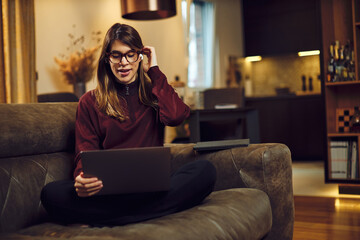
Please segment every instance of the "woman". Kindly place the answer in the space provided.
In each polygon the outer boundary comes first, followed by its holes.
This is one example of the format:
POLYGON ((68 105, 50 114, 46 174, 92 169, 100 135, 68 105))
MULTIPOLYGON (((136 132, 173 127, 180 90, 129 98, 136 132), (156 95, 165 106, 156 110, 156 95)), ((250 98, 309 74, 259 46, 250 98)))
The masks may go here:
POLYGON ((50 183, 42 189, 41 199, 45 208, 52 217, 59 222, 67 224, 80 223, 100 226, 119 225, 141 221, 162 216, 189 208, 201 202, 212 190, 215 182, 216 174, 214 166, 209 161, 195 161, 184 166, 171 176, 171 189, 166 192, 159 192, 138 194, 106 195, 99 196, 95 195, 103 188, 103 183, 95 177, 90 178, 84 177, 79 151, 89 150, 140 147, 163 146, 163 134, 165 125, 174 126, 179 124, 189 116, 189 107, 185 105, 168 83, 166 78, 157 65, 156 53, 153 47, 143 46, 142 41, 137 31, 130 26, 117 23, 112 26, 106 34, 98 64, 97 78, 98 82, 96 89, 88 92, 81 97, 77 110, 75 131, 76 139, 74 181, 59 181, 50 183), (143 60, 145 55, 148 60, 146 64, 143 60))

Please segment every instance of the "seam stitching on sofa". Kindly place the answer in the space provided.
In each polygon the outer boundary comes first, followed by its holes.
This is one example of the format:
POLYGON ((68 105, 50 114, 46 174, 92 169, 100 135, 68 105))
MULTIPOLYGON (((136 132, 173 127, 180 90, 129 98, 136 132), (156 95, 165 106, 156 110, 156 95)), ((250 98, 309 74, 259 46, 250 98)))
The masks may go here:
POLYGON ((266 152, 269 151, 269 147, 266 146, 265 149, 266 147, 265 151, 262 152, 262 156, 261 160, 262 164, 262 172, 264 184, 266 187, 266 192, 268 192, 268 190, 269 190, 267 181, 265 180, 266 176, 265 171, 266 167, 265 169, 265 164, 264 157, 266 152))
POLYGON ((231 159, 236 170, 239 175, 239 176, 241 180, 248 189, 249 186, 246 180, 244 180, 241 173, 241 168, 239 171, 239 169, 236 165, 234 158, 233 149, 230 149, 231 157, 231 159))
POLYGON ((9 176, 9 184, 6 197, 5 198, 5 199, 4 203, 2 207, 0 216, 3 216, 3 213, 5 209, 5 205, 6 206, 9 193, 10 183, 11 185, 11 180, 10 173, 3 168, 0 168, 2 170, 9 176))
POLYGON ((20 181, 13 176, 11 176, 11 179, 15 181, 19 186, 23 187, 23 186, 20 181))
POLYGON ((8 175, 10 179, 8 188, 5 200, 3 206, 3 208, 1 212, 1 216, 3 215, 3 211, 7 208, 6 207, 8 201, 11 185, 12 187, 12 182, 15 181, 19 186, 19 187, 23 188, 23 186, 20 181, 13 176, 9 173, 8 174, 8 175))
POLYGON ((47 166, 43 168, 45 169, 44 179, 44 182, 42 186, 45 186, 48 173, 48 156, 46 154, 46 159, 45 163, 47 166))
POLYGON ((236 164, 234 160, 234 157, 232 149, 230 149, 231 157, 232 162, 237 172, 240 174, 239 171, 238 166, 237 168, 236 164))
MULTIPOLYGON (((44 175, 44 182, 42 186, 45 186, 47 173, 48 172, 46 167, 43 166, 43 165, 36 161, 32 160, 31 161, 42 169, 43 169, 45 174, 44 175)), ((39 213, 42 205, 41 200, 39 200, 38 207, 37 206, 38 211, 39 213)))
MULTIPOLYGON (((44 172, 45 178, 44 183, 46 183, 46 180, 47 176, 51 179, 55 179, 50 173, 49 175, 48 169, 49 168, 45 167, 41 164, 40 163, 33 160, 30 160, 37 165, 42 169, 43 169, 45 173, 44 172)), ((48 157, 46 154, 46 158, 48 159, 48 157)), ((43 186, 45 186, 44 184, 43 186)))
POLYGON ((12 177, 10 173, 11 172, 6 171, 4 168, 0 168, 8 175, 9 179, 9 184, 8 186, 6 195, 5 200, 3 206, 1 210, 1 214, 0 216, 3 216, 4 212, 5 211, 8 200, 9 195, 10 191, 12 177))
POLYGON ((31 161, 35 164, 39 166, 41 168, 46 172, 46 171, 45 167, 36 161, 32 159, 29 161, 31 161))

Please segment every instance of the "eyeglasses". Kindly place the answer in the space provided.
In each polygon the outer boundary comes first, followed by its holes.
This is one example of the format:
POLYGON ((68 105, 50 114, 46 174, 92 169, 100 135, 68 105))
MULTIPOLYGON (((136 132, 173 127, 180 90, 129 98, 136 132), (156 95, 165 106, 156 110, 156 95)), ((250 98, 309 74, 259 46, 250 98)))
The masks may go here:
POLYGON ((141 51, 130 50, 124 54, 121 53, 117 51, 113 51, 109 53, 106 54, 108 58, 111 63, 117 64, 121 62, 123 57, 125 57, 125 58, 129 63, 133 63, 137 61, 141 52, 141 51))

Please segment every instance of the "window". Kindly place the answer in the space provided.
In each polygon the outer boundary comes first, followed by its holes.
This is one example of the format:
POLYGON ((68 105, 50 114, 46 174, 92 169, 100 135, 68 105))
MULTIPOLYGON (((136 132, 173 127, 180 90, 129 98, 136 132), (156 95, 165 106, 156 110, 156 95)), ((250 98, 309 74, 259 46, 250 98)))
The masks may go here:
POLYGON ((189 59, 188 68, 188 87, 193 88, 200 88, 200 89, 212 87, 213 83, 214 67, 214 52, 213 48, 214 44, 214 8, 213 3, 199 0, 188 1, 184 0, 182 2, 182 9, 185 23, 188 24, 188 29, 186 34, 188 37, 188 55, 189 59), (190 2, 189 10, 187 7, 189 2, 190 2))

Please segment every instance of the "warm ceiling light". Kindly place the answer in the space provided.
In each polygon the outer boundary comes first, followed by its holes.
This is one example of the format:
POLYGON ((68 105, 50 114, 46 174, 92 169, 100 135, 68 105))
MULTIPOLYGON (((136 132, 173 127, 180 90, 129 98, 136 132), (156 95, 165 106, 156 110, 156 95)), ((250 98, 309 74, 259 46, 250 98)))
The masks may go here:
POLYGON ((137 20, 152 20, 168 18, 176 15, 176 0, 121 0, 121 5, 122 17, 126 19, 137 20))
POLYGON ((298 56, 302 57, 305 56, 309 56, 318 55, 320 54, 320 50, 315 50, 311 51, 306 51, 298 52, 298 56))
POLYGON ((248 56, 250 57, 246 57, 245 60, 245 61, 250 62, 261 61, 262 59, 262 57, 260 56, 248 56))

